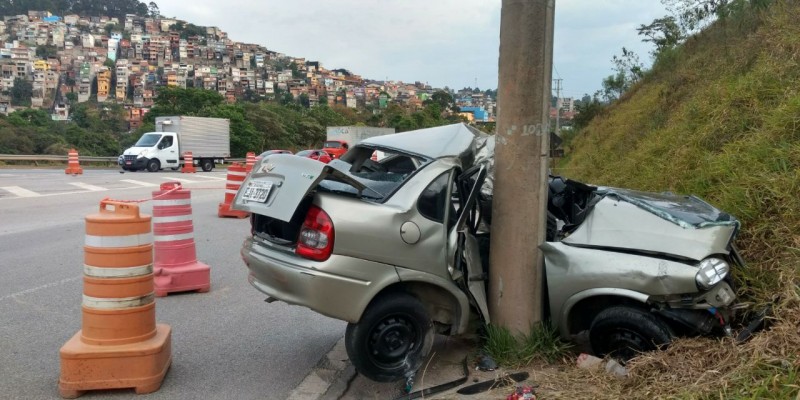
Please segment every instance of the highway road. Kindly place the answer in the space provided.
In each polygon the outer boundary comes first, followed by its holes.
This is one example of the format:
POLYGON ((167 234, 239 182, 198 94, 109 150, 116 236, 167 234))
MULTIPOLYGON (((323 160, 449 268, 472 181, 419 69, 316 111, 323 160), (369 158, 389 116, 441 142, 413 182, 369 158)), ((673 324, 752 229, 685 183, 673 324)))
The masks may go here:
MULTIPOLYGON (((0 169, 0 343, 0 399, 58 399, 59 348, 81 328, 81 299, 85 216, 97 212, 101 199, 147 200, 162 182, 178 180, 191 191, 195 240, 198 259, 211 267, 211 292, 174 294, 156 300, 157 321, 172 326, 172 365, 159 391, 146 397, 154 399, 283 399, 343 335, 345 324, 319 315, 306 309, 278 302, 266 304, 263 296, 247 283, 247 273, 239 254, 240 245, 249 228, 248 219, 217 218, 217 206, 224 199, 225 171, 188 174, 164 171, 156 173, 141 172, 120 174, 117 170, 87 169, 79 176, 66 175, 63 169, 0 169)), ((81 398, 141 398, 131 390, 90 391, 81 398)), ((152 215, 152 201, 141 202, 141 212, 152 215)))

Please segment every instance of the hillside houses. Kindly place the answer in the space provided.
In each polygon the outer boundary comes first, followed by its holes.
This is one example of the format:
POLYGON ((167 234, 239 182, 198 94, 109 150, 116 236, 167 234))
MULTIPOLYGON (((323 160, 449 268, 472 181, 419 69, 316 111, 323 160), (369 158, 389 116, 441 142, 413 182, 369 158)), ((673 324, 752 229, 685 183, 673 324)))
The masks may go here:
MULTIPOLYGON (((227 101, 268 99, 289 94, 295 99, 305 96, 311 106, 325 100, 329 104, 340 104, 347 107, 379 109, 393 102, 415 110, 423 107, 423 103, 435 90, 426 84, 368 80, 345 69, 327 70, 321 63, 272 51, 260 45, 236 42, 217 27, 197 27, 180 20, 126 15, 123 20, 101 16, 53 15, 47 12, 31 11, 26 15, 4 16, 0 22, 0 94, 0 108, 9 111, 14 109, 7 94, 18 78, 32 83, 33 89, 31 107, 49 110, 56 119, 65 119, 70 101, 79 102, 96 101, 121 103, 128 111, 131 128, 139 126, 142 117, 152 105, 158 87, 202 88, 219 92, 227 101)), ((493 115, 494 99, 483 99, 472 96, 468 105, 482 109, 486 115, 493 115)))

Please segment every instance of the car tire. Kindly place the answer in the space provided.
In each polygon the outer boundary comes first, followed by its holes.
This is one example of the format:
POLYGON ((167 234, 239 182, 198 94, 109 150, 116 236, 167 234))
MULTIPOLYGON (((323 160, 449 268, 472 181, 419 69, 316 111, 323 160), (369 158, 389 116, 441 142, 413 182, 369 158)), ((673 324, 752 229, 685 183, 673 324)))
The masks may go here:
POLYGON ((211 160, 202 160, 200 164, 202 171, 207 172, 211 172, 214 167, 214 162, 211 160))
POLYGON ((348 356, 358 372, 373 381, 388 382, 400 380, 417 370, 430 351, 433 341, 433 325, 429 315, 420 301, 407 293, 392 293, 375 299, 366 310, 358 323, 348 323, 345 335, 345 343, 348 356))
POLYGON ((623 306, 614 306, 601 311, 592 322, 589 333, 589 339, 594 353, 599 357, 609 356, 624 362, 643 352, 664 348, 670 343, 674 334, 667 324, 651 313, 633 307, 623 306))
POLYGON ((155 172, 159 171, 161 167, 160 165, 160 161, 157 159, 151 159, 153 160, 149 160, 146 167, 149 172, 155 172))

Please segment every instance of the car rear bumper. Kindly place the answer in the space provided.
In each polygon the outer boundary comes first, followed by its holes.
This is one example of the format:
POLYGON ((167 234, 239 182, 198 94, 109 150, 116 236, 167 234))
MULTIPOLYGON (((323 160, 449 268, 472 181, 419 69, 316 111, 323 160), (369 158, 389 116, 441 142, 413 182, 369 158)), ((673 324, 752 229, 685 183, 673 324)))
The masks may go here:
POLYGON ((249 270, 248 280, 256 289, 269 296, 287 303, 307 307, 326 316, 354 323, 358 321, 369 302, 381 289, 400 280, 393 266, 345 256, 333 255, 327 260, 323 262, 308 260, 259 239, 246 238, 241 251, 242 258, 249 270))

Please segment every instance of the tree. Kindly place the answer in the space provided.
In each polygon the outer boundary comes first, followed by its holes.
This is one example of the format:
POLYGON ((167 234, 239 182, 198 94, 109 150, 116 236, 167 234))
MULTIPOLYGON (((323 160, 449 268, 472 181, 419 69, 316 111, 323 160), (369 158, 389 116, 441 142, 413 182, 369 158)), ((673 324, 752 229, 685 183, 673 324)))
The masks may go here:
POLYGON ((150 17, 154 18, 158 18, 160 15, 160 10, 158 6, 155 2, 151 1, 148 5, 148 13, 150 17))
POLYGON ((158 89, 158 94, 154 101, 154 106, 147 115, 150 122, 157 116, 170 115, 198 115, 220 106, 224 100, 223 96, 214 91, 196 88, 162 87, 158 89))
POLYGON ((450 93, 443 90, 438 90, 431 95, 431 97, 423 102, 424 105, 428 105, 433 103, 438 104, 442 112, 455 113, 461 112, 458 106, 456 106, 455 101, 453 97, 450 93))
POLYGON ((591 98, 587 95, 579 102, 576 102, 576 113, 573 122, 575 130, 581 129, 587 126, 594 117, 601 114, 605 110, 605 106, 597 97, 591 98))
POLYGON ((14 79, 14 85, 10 92, 11 100, 11 104, 17 106, 26 106, 26 107, 31 105, 32 91, 32 83, 27 80, 23 78, 18 77, 14 79))
POLYGON ((45 59, 52 57, 57 57, 57 47, 53 45, 42 45, 36 47, 36 55, 38 58, 45 59))
POLYGON ((623 47, 621 56, 614 55, 612 59, 614 66, 615 73, 603 79, 602 84, 602 89, 595 94, 607 101, 613 101, 619 98, 644 76, 644 67, 636 53, 623 47))
POLYGON ((673 16, 668 16, 656 19, 648 25, 641 24, 637 29, 638 35, 646 37, 642 40, 645 42, 652 42, 656 47, 652 54, 657 57, 665 51, 673 48, 679 44, 685 38, 678 23, 673 16))
POLYGON ((298 96, 297 103, 301 106, 305 108, 309 108, 310 106, 310 100, 308 94, 304 93, 303 93, 298 96))

